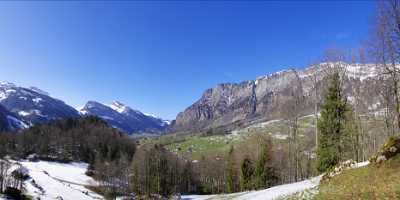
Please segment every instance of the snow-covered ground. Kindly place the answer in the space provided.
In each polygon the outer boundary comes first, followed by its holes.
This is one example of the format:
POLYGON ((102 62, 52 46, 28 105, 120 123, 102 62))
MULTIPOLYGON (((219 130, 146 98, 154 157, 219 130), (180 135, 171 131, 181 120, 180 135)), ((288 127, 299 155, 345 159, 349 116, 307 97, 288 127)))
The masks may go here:
MULTIPOLYGON (((103 197, 86 188, 85 186, 96 184, 95 180, 85 174, 88 166, 86 163, 64 163, 41 161, 36 162, 22 161, 18 163, 26 168, 31 178, 25 181, 24 185, 26 189, 26 193, 34 197, 34 199, 39 198, 42 200, 53 200, 57 199, 68 200, 93 200, 104 199, 103 197)), ((275 200, 308 190, 316 190, 323 175, 302 181, 273 187, 264 190, 254 191, 249 191, 237 193, 216 195, 190 195, 182 196, 182 200, 217 200, 221 199, 244 200, 275 200)), ((356 168, 368 165, 368 162, 363 162, 352 165, 351 168, 356 168)), ((18 166, 14 160, 14 164, 13 169, 16 169, 18 166)), ((0 196, 0 200, 4 200, 4 197, 0 196)))
POLYGON ((317 177, 316 177, 299 182, 272 187, 264 190, 252 191, 237 193, 222 195, 190 195, 181 197, 184 200, 212 200, 223 199, 246 200, 272 200, 290 195, 299 192, 316 187, 319 183, 321 179, 322 175, 317 177))
MULTIPOLYGON (((255 191, 250 191, 237 193, 217 195, 190 195, 182 196, 182 200, 218 200, 222 199, 239 200, 274 200, 286 197, 301 192, 312 189, 317 188, 323 175, 318 176, 303 181, 282 185, 280 185, 263 190, 255 191)), ((365 166, 369 164, 367 160, 366 162, 357 163, 351 166, 351 168, 356 168, 365 166)))
POLYGON ((28 169, 31 179, 25 181, 26 193, 34 197, 38 197, 42 200, 52 200, 56 199, 71 200, 84 200, 103 199, 103 197, 87 189, 85 186, 97 184, 91 177, 85 175, 85 173, 88 165, 84 163, 67 163, 69 164, 43 161, 33 162, 24 161, 19 163, 28 169))

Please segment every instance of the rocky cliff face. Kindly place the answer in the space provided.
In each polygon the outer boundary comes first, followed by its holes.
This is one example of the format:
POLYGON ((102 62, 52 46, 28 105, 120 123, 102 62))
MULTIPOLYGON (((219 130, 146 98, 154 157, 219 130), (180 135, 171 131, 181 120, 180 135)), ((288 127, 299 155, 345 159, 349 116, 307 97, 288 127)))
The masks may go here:
MULTIPOLYGON (((317 88, 317 98, 320 105, 325 88, 327 85, 327 75, 329 70, 334 66, 340 66, 336 63, 322 63, 303 70, 296 70, 292 69, 257 78, 256 80, 246 81, 239 83, 230 83, 220 84, 213 88, 205 91, 199 100, 179 114, 176 119, 169 128, 169 132, 182 132, 205 131, 216 128, 222 128, 224 130, 232 129, 238 126, 243 126, 259 120, 268 120, 282 118, 286 118, 293 114, 291 108, 293 101, 293 96, 298 95, 299 90, 301 95, 300 115, 312 114, 314 110, 315 92, 317 88)), ((360 110, 371 113, 378 112, 382 107, 379 92, 379 68, 373 65, 363 65, 359 64, 349 65, 342 63, 340 65, 341 70, 346 72, 344 84, 344 89, 350 103, 355 103, 358 96, 363 99, 363 104, 359 106, 360 110)))

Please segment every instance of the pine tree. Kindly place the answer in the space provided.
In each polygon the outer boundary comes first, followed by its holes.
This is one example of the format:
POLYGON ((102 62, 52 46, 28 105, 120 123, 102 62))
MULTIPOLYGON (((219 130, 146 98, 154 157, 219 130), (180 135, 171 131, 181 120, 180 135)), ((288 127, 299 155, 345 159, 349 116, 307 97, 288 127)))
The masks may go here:
POLYGON ((269 158, 267 147, 267 145, 263 144, 261 146, 261 150, 257 161, 254 175, 255 183, 255 187, 258 189, 264 188, 268 186, 269 185, 268 183, 270 176, 269 172, 270 172, 268 165, 267 167, 267 163, 270 159, 269 158))
POLYGON ((344 137, 343 146, 345 150, 344 157, 345 155, 345 159, 352 159, 356 161, 362 161, 362 154, 361 156, 362 148, 362 144, 360 128, 361 118, 357 117, 355 112, 350 108, 349 107, 346 116, 345 132, 344 137))
POLYGON ((233 153, 234 149, 231 145, 228 157, 227 174, 227 191, 228 193, 232 193, 235 192, 234 175, 235 172, 234 165, 233 153))
POLYGON ((330 78, 331 78, 327 93, 325 99, 324 103, 321 110, 321 116, 318 121, 319 137, 317 153, 318 157, 318 164, 317 168, 321 173, 332 167, 336 165, 340 160, 343 152, 342 145, 345 126, 346 120, 346 111, 348 110, 348 106, 344 97, 342 93, 340 76, 338 72, 334 72, 330 78))
POLYGON ((243 161, 241 165, 241 186, 242 190, 247 190, 252 189, 252 178, 254 173, 254 169, 252 165, 250 158, 246 157, 243 161))

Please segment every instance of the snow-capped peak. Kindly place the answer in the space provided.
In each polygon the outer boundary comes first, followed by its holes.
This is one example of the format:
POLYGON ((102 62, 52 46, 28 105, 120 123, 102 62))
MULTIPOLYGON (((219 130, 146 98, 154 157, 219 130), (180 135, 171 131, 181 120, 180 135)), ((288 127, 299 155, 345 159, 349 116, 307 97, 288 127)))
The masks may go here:
POLYGON ((114 101, 110 106, 109 104, 109 107, 116 111, 120 113, 123 113, 129 110, 130 108, 127 106, 126 106, 122 103, 118 101, 114 101))
POLYGON ((0 86, 3 87, 15 87, 17 86, 13 83, 5 81, 0 81, 0 86))
POLYGON ((153 114, 147 113, 143 113, 144 115, 155 118, 160 119, 159 117, 153 114))
POLYGON ((50 94, 49 93, 42 90, 36 87, 29 87, 29 89, 35 92, 43 95, 50 96, 50 94))
POLYGON ((161 121, 160 124, 162 126, 170 125, 171 123, 171 121, 169 120, 165 120, 160 117, 157 116, 153 114, 147 113, 142 113, 145 115, 152 118, 157 119, 161 121))

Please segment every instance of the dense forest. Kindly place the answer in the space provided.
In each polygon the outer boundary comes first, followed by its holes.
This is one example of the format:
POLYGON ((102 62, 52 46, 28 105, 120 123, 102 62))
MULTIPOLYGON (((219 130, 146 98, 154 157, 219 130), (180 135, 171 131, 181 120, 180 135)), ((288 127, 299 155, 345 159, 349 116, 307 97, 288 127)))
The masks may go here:
POLYGON ((204 194, 228 192, 263 188, 274 184, 277 178, 273 167, 268 164, 271 158, 269 139, 261 138, 236 149, 232 147, 228 156, 219 160, 205 158, 199 162, 195 162, 180 157, 166 150, 162 145, 154 144, 144 144, 137 149, 136 141, 117 130, 109 127, 106 123, 96 117, 88 117, 79 119, 66 119, 47 124, 37 125, 17 133, 4 133, 0 134, 1 157, 16 160, 20 159, 41 160, 46 160, 62 162, 82 161, 90 164, 87 174, 99 181, 99 186, 92 189, 107 196, 114 197, 118 195, 128 195, 133 193, 146 196, 157 194, 168 196, 172 194, 195 193, 204 194), (239 153, 241 148, 247 148, 252 145, 255 153, 251 155, 243 155, 239 153), (236 162, 241 159, 244 162, 236 162))

